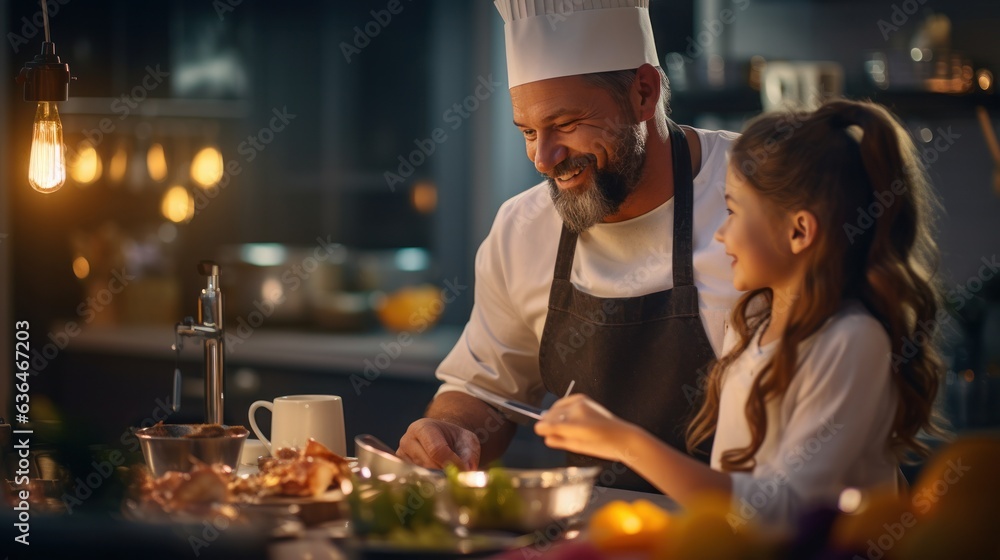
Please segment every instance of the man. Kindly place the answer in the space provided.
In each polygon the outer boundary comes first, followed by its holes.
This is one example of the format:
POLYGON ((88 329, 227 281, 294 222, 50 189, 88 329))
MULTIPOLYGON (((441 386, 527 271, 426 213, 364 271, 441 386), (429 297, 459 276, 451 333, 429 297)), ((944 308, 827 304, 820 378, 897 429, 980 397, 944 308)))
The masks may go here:
MULTIPOLYGON (((669 91, 665 74, 658 66, 646 0, 583 3, 574 1, 572 11, 549 14, 520 9, 518 0, 495 1, 505 21, 507 60, 514 122, 524 135, 528 156, 546 180, 504 203, 477 255, 474 309, 459 342, 437 369, 443 384, 423 418, 413 423, 401 440, 398 455, 425 466, 439 467, 452 462, 471 469, 501 456, 517 428, 510 418, 467 392, 468 384, 535 405, 547 391, 561 395, 575 382, 573 391, 587 394, 611 410, 683 450, 686 422, 700 399, 701 379, 710 361, 721 352, 725 318, 739 295, 732 287, 730 261, 712 235, 726 217, 724 194, 727 149, 736 134, 683 129, 669 121, 669 91)), ((632 473, 616 467, 613 486, 646 490, 653 488, 632 473)), ((570 455, 570 464, 611 466, 590 457, 570 455)))

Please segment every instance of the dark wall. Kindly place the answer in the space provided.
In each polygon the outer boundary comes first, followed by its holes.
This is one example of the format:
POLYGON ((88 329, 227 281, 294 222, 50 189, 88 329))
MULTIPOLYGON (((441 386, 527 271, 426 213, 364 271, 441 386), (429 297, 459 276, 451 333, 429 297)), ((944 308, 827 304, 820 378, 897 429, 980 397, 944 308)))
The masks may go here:
MULTIPOLYGON (((864 75, 864 59, 870 51, 896 49, 909 51, 911 40, 928 13, 947 14, 952 24, 952 47, 971 57, 977 68, 990 68, 995 76, 1000 76, 1000 42, 996 38, 996 31, 1000 26, 1000 3, 990 0, 936 1, 914 2, 921 8, 912 15, 893 13, 905 2, 891 1, 854 1, 806 2, 754 0, 732 25, 727 44, 729 56, 735 59, 746 59, 758 53, 768 59, 807 60, 832 60, 844 65, 847 96, 865 95, 875 90, 864 75)), ((942 111, 945 100, 930 100, 898 108, 909 129, 916 135, 925 128, 940 136, 940 131, 949 131, 954 140, 947 150, 928 160, 931 175, 944 206, 938 239, 943 253, 943 280, 951 287, 976 275, 983 263, 1000 252, 1000 228, 996 227, 995 217, 1000 215, 1000 192, 993 188, 994 168, 971 104, 957 110, 942 111)), ((994 128, 1000 129, 1000 107, 995 98, 991 105, 994 128)), ((889 95, 887 102, 892 108, 895 100, 889 95)))

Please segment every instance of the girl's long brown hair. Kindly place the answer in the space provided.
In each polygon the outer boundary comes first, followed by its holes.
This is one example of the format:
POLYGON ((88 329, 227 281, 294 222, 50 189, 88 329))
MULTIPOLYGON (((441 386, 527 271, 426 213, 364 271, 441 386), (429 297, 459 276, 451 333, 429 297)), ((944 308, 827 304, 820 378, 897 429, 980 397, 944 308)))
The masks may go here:
POLYGON ((927 449, 916 437, 921 430, 938 433, 933 421, 933 405, 944 368, 933 342, 941 293, 932 278, 937 266, 937 249, 933 237, 933 216, 937 203, 916 148, 904 129, 888 111, 878 104, 840 100, 826 103, 816 111, 768 113, 753 120, 731 150, 730 168, 778 211, 791 212, 808 209, 820 223, 800 294, 774 294, 768 287, 743 294, 732 313, 732 326, 739 337, 738 345, 714 364, 708 378, 704 403, 687 429, 687 444, 689 453, 712 435, 718 422, 723 373, 749 345, 756 330, 769 318, 773 306, 787 306, 790 319, 771 360, 755 379, 744 411, 752 434, 748 447, 726 450, 721 457, 723 471, 751 470, 767 431, 766 402, 784 394, 795 374, 800 344, 820 329, 828 318, 836 314, 845 298, 858 298, 885 328, 891 341, 892 365, 889 371, 871 371, 870 375, 891 375, 899 397, 888 446, 903 460, 926 455, 927 449), (904 343, 917 350, 903 354, 904 343))

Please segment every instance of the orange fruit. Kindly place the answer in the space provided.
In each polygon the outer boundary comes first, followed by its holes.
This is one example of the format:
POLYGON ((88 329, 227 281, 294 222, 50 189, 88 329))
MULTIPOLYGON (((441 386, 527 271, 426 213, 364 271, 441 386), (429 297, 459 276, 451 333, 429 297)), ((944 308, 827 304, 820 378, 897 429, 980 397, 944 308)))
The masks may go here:
POLYGON ((750 547, 749 539, 745 535, 734 530, 724 516, 712 511, 702 510, 690 512, 679 518, 669 536, 659 546, 654 557, 658 560, 672 560, 705 558, 733 560, 746 557, 750 547))
POLYGON ((978 517, 994 528, 1000 528, 1000 517, 995 513, 1000 500, 1000 438, 982 435, 962 438, 945 447, 932 456, 921 472, 911 492, 914 512, 921 518, 955 514, 965 517, 978 517))
POLYGON ((439 288, 430 284, 403 288, 392 294, 385 296, 376 307, 377 315, 382 325, 387 329, 399 332, 421 332, 436 323, 444 309, 444 302, 439 288))
POLYGON ((943 448, 933 455, 920 474, 911 491, 911 507, 917 518, 917 525, 902 538, 898 558, 932 558, 939 551, 949 557, 1000 557, 1000 538, 997 533, 1000 528, 1000 474, 1000 437, 976 435, 962 438, 943 448))
POLYGON ((599 509, 590 519, 588 528, 590 541, 600 550, 606 552, 637 551, 650 551, 662 541, 671 523, 670 515, 659 507, 646 500, 640 500, 632 504, 617 500, 609 503, 599 509))
POLYGON ((657 560, 682 560, 704 558, 708 559, 721 558, 736 560, 762 557, 766 550, 765 544, 752 529, 750 523, 744 523, 742 519, 733 512, 730 496, 710 491, 694 499, 682 514, 673 516, 669 532, 656 548, 653 557, 657 560))
POLYGON ((633 512, 642 520, 644 532, 662 533, 667 530, 670 522, 670 514, 658 506, 647 500, 640 499, 632 503, 633 512))

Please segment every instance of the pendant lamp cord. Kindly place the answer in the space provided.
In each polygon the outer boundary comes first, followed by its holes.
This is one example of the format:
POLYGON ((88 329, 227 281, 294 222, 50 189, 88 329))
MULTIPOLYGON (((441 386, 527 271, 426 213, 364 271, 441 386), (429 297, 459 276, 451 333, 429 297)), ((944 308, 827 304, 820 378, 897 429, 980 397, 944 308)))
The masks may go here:
POLYGON ((42 10, 44 27, 45 35, 45 42, 51 42, 50 34, 49 21, 46 0, 39 0, 41 5, 42 10))

